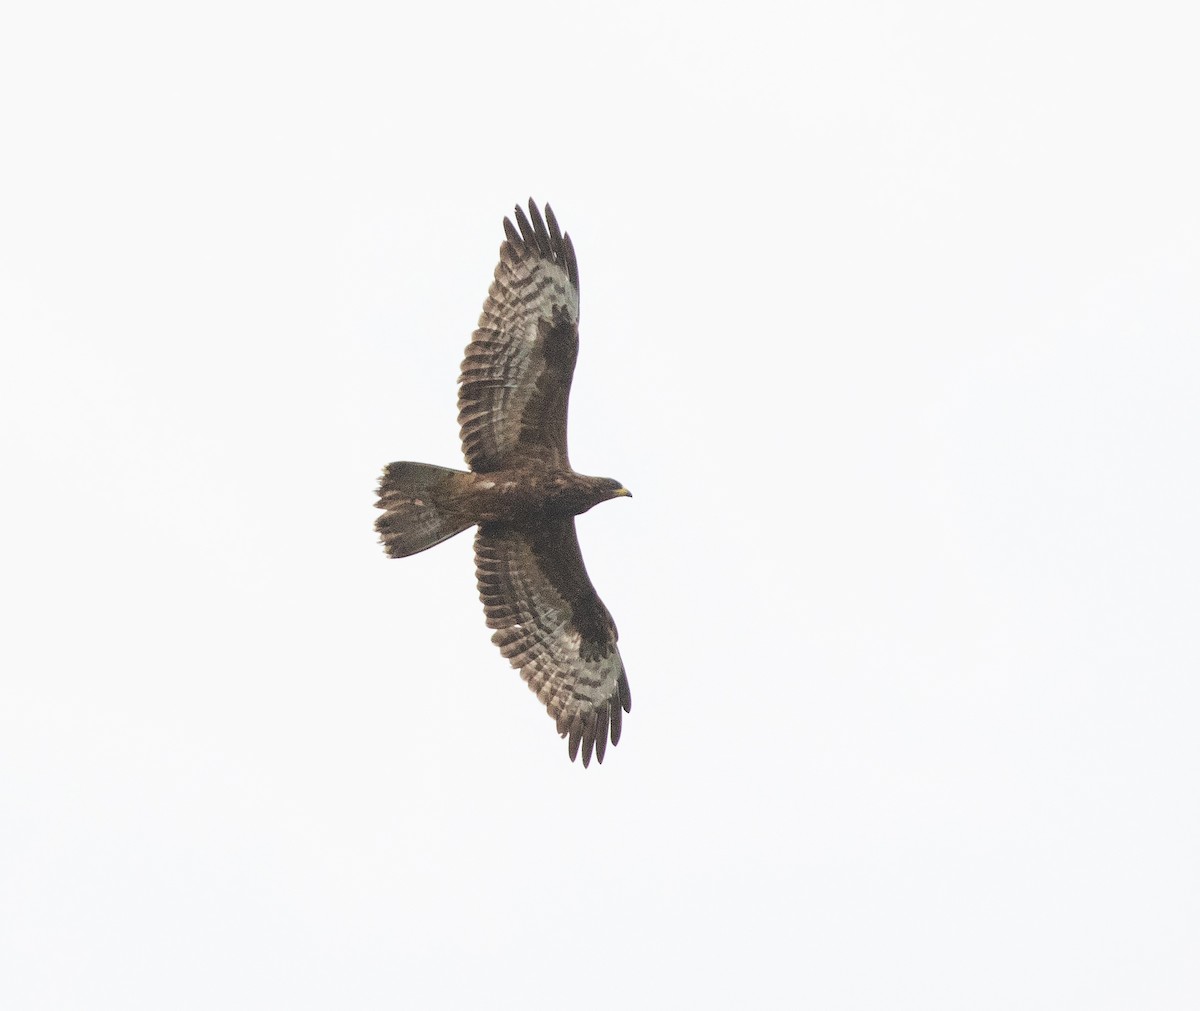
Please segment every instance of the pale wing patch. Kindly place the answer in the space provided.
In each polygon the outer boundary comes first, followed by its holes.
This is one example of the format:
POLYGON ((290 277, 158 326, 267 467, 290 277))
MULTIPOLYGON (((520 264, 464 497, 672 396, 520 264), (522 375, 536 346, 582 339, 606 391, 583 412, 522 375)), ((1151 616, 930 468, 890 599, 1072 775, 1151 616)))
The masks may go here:
POLYGON ((460 374, 459 417, 464 455, 474 471, 489 471, 511 466, 523 452, 534 452, 540 460, 555 454, 566 465, 566 396, 574 366, 575 336, 579 312, 578 274, 570 238, 561 234, 548 206, 546 222, 530 202, 531 220, 517 207, 518 230, 505 218, 507 240, 501 245, 500 258, 477 328, 466 351, 460 374))
POLYGON ((549 570, 558 565, 573 566, 578 555, 540 559, 528 537, 510 528, 484 528, 477 533, 475 545, 479 592, 495 642, 546 707, 561 736, 569 737, 569 753, 573 761, 581 747, 585 767, 589 762, 594 748, 597 760, 602 762, 608 742, 618 743, 623 713, 630 710, 629 686, 616 642, 616 629, 583 571, 556 577, 549 570), (580 628, 591 630, 586 641, 580 628))

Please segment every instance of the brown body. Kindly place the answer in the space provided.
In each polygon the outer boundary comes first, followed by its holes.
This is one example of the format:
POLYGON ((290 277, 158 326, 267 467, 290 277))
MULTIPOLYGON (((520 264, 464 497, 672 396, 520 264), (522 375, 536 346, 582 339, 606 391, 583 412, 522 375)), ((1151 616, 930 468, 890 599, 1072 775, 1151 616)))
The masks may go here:
POLYGON ((582 749, 585 767, 593 754, 602 762, 608 741, 618 743, 623 713, 630 710, 629 686, 617 645, 616 625, 587 577, 573 519, 607 499, 630 495, 617 481, 578 474, 570 466, 567 451, 567 403, 578 350, 578 273, 573 247, 547 206, 545 221, 530 200, 530 219, 517 207, 517 228, 505 218, 505 242, 479 325, 467 349, 460 374, 459 419, 468 472, 406 461, 387 465, 380 482, 378 507, 384 510, 376 524, 387 553, 397 558, 420 552, 472 526, 478 526, 475 547, 478 588, 494 641, 546 706, 561 735, 568 736, 571 759, 582 749))
POLYGON ((456 489, 454 507, 474 523, 497 522, 522 527, 539 526, 552 519, 566 519, 584 513, 596 505, 617 495, 628 494, 618 483, 609 479, 592 477, 569 471, 538 471, 526 469, 483 473, 466 473, 456 489))

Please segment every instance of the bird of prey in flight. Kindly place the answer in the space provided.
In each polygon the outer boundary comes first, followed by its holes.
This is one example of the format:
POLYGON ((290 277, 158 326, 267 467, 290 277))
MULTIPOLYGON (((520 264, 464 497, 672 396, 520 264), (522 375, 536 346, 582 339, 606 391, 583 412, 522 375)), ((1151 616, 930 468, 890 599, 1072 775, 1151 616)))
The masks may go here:
POLYGON ((593 755, 602 763, 609 740, 616 746, 631 699, 614 621, 590 581, 581 554, 574 518, 606 500, 631 495, 618 481, 578 474, 570 466, 567 448, 568 397, 578 350, 579 283, 575 251, 547 204, 544 217, 531 199, 528 215, 517 205, 514 223, 505 217, 499 264, 460 370, 458 403, 462 445, 469 472, 407 461, 387 464, 380 479, 377 527, 387 554, 396 558, 418 553, 474 525, 478 588, 493 641, 547 708, 574 761, 580 751, 585 768, 593 755))

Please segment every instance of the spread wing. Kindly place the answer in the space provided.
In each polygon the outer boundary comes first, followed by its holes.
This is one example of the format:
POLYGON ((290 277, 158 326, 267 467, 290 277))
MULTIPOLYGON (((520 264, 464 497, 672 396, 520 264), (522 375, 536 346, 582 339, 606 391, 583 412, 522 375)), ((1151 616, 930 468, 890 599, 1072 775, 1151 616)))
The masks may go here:
POLYGON ((623 713, 631 710, 630 690, 617 645, 617 628, 590 581, 583 564, 573 519, 551 522, 531 532, 497 524, 483 524, 476 535, 475 548, 479 591, 489 627, 495 629, 493 640, 555 719, 560 736, 569 736, 569 755, 574 761, 581 744, 585 768, 595 748, 596 759, 602 763, 608 741, 618 744, 623 713))
POLYGON ((534 462, 567 469, 567 413, 569 390, 577 356, 579 299, 577 262, 569 236, 562 234, 548 204, 544 220, 531 199, 528 219, 520 207, 515 207, 516 227, 505 217, 506 241, 502 243, 493 282, 461 368, 458 417, 464 454, 470 467, 478 473, 499 470, 534 462))

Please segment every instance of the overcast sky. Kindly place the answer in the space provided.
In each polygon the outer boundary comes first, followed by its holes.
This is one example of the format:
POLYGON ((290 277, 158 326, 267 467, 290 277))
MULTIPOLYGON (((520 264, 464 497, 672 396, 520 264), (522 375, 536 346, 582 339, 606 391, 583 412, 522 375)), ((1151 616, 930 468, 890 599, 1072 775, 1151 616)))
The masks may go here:
POLYGON ((0 694, 0 1004, 7 1009, 479 1008, 1190 1009, 1200 1005, 1200 580, 1200 294, 1200 73, 1190 4, 1007 3, 624 4, 23 4, 0 19, 0 412, 4 634, 0 694), (635 705, 603 767, 573 765, 544 710, 488 640, 466 534, 412 559, 387 560, 372 529, 378 469, 404 458, 459 467, 454 380, 496 263, 503 216, 531 196, 550 203, 576 243, 583 327, 571 418, 572 463, 634 490, 578 521, 589 573, 618 623, 635 705))

